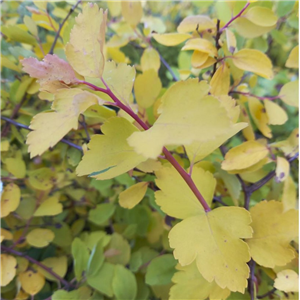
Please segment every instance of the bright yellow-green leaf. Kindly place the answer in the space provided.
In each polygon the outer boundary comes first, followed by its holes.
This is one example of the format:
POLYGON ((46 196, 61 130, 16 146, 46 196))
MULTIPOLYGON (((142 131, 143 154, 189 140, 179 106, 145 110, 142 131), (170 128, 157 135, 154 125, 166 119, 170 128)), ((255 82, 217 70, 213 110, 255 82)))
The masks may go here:
POLYGON ((287 269, 278 273, 274 283, 274 287, 279 290, 287 293, 290 292, 299 292, 299 275, 293 270, 287 269))
POLYGON ((268 27, 276 25, 277 21, 277 17, 273 12, 272 10, 266 7, 264 7, 256 6, 251 8, 242 16, 247 19, 253 23, 259 26, 266 27, 268 27))
MULTIPOLYGON (((51 257, 44 259, 41 263, 49 268, 55 273, 61 277, 62 277, 63 279, 67 272, 68 263, 67 258, 66 256, 62 256, 58 257, 51 257)), ((38 272, 42 274, 48 280, 53 281, 57 281, 57 278, 56 278, 47 272, 47 271, 40 267, 38 267, 38 272)))
POLYGON ((289 137, 285 140, 277 142, 270 144, 272 148, 273 147, 278 148, 283 151, 286 156, 294 156, 299 150, 299 129, 297 128, 293 130, 289 137))
POLYGON ((144 162, 143 162, 137 166, 137 170, 138 169, 146 173, 152 173, 150 172, 156 171, 161 167, 161 163, 160 162, 156 160, 149 159, 144 162))
POLYGON ((242 17, 243 18, 238 18, 234 21, 233 25, 238 34, 242 36, 243 37, 251 39, 254 38, 259 37, 275 28, 276 26, 277 25, 269 26, 259 26, 255 24, 247 19, 242 17))
POLYGON ((180 44, 186 40, 192 37, 190 34, 180 33, 169 33, 165 34, 154 34, 152 35, 155 40, 159 43, 165 46, 175 46, 180 44))
POLYGON ((269 79, 273 79, 272 63, 270 59, 265 54, 260 51, 253 49, 242 49, 236 53, 232 56, 233 62, 235 66, 243 70, 252 72, 263 77, 269 79))
POLYGON ((124 63, 119 63, 118 65, 113 61, 106 62, 103 74, 103 78, 109 87, 121 102, 125 104, 129 104, 129 99, 132 92, 133 85, 136 73, 135 68, 124 63))
POLYGON ((159 69, 161 64, 160 61, 160 57, 158 51, 153 48, 148 48, 144 50, 144 51, 141 58, 141 67, 143 72, 144 72, 150 69, 154 69, 157 73, 159 69))
POLYGON ((199 271, 195 262, 184 267, 178 264, 176 268, 178 272, 174 274, 172 280, 174 283, 170 290, 170 300, 195 299, 204 300, 208 298, 211 299, 225 299, 229 296, 230 292, 227 288, 223 289, 218 286, 215 282, 209 282, 203 278, 199 271))
POLYGON ((212 78, 210 82, 211 90, 211 94, 215 96, 226 95, 228 95, 230 84, 230 72, 228 68, 225 63, 219 67, 212 78))
POLYGON ((73 257, 74 265, 74 271, 76 279, 79 282, 87 268, 88 258, 89 260, 90 253, 86 244, 78 238, 77 237, 73 240, 72 245, 71 252, 73 257))
POLYGON ((255 141, 247 141, 238 146, 231 149, 225 154, 225 159, 222 163, 222 169, 227 170, 239 170, 247 168, 255 164, 263 159, 267 156, 269 152, 267 147, 255 141))
MULTIPOLYGON (((75 300, 88 299, 92 299, 94 295, 98 295, 97 294, 93 293, 91 289, 87 286, 82 286, 77 289, 69 292, 66 291, 61 289, 54 292, 51 298, 53 300, 75 300)), ((103 298, 98 298, 101 299, 103 298)))
POLYGON ((215 24, 208 16, 204 15, 192 15, 183 19, 177 28, 178 33, 185 33, 192 32, 197 30, 199 32, 209 29, 215 28, 216 26, 215 24))
POLYGON ((58 30, 59 26, 55 20, 49 15, 43 14, 39 14, 33 13, 32 16, 33 21, 37 24, 37 26, 41 27, 53 32, 54 30, 55 32, 58 30))
POLYGON ((77 16, 76 23, 71 32, 70 40, 66 47, 66 55, 69 62, 75 71, 84 76, 94 77, 98 78, 102 76, 105 62, 103 51, 105 40, 106 21, 107 15, 107 11, 103 12, 103 8, 99 10, 98 4, 89 3, 83 7, 82 13, 77 16))
POLYGON ((13 238, 13 236, 11 232, 3 228, 1 228, 1 242, 4 240, 12 240, 13 238))
POLYGON ((192 39, 188 40, 182 49, 183 50, 195 50, 201 52, 206 53, 213 57, 217 56, 217 50, 215 46, 209 41, 203 38, 194 38, 196 39, 192 39))
POLYGON ((116 17, 120 15, 121 13, 121 1, 108 1, 107 3, 109 14, 114 17, 116 17))
POLYGON ((291 176, 288 176, 284 183, 282 198, 282 202, 284 207, 284 211, 288 211, 290 209, 294 209, 296 208, 297 198, 297 192, 295 184, 291 176))
POLYGON ((138 103, 140 107, 144 108, 148 108, 153 105, 161 90, 162 86, 162 84, 159 77, 157 73, 154 69, 149 69, 142 74, 137 76, 137 77, 134 84, 134 89, 137 103, 138 103))
POLYGON ((137 24, 139 24, 141 19, 143 15, 143 9, 140 1, 121 1, 122 15, 126 22, 128 22, 132 27, 136 27, 137 24))
POLYGON ((142 162, 146 160, 146 158, 140 155, 136 154, 133 148, 129 146, 126 140, 132 133, 139 130, 126 119, 117 117, 112 117, 100 128, 105 135, 94 135, 88 145, 89 149, 84 155, 82 160, 76 169, 77 175, 81 176, 89 174, 89 176, 100 180, 113 178, 126 172, 132 169, 142 162))
POLYGON ((37 81, 40 85, 40 91, 46 91, 52 93, 56 92, 57 89, 66 87, 66 85, 73 84, 77 83, 79 81, 76 77, 76 75, 69 63, 60 58, 56 55, 47 54, 42 61, 38 61, 37 59, 32 57, 23 59, 22 62, 23 67, 23 71, 27 72, 31 77, 39 79, 37 81))
POLYGON ((297 80, 289 82, 282 87, 280 91, 279 96, 285 103, 292 106, 299 107, 299 80, 297 80))
POLYGON ((37 37, 38 35, 38 29, 36 23, 27 15, 26 15, 23 20, 28 29, 30 33, 37 37))
POLYGON ((53 196, 47 199, 43 202, 41 204, 37 209, 34 214, 34 216, 54 216, 59 214, 62 212, 63 208, 62 204, 59 202, 59 198, 57 196, 53 196))
POLYGON ((8 57, 4 56, 1 55, 1 67, 5 67, 9 69, 13 70, 20 73, 22 71, 21 67, 20 67, 12 62, 8 57))
POLYGON ((234 50, 235 52, 237 42, 234 33, 227 28, 225 31, 226 35, 226 38, 227 48, 230 53, 234 53, 234 50))
POLYGON ((9 184, 5 186, 3 193, 2 191, 1 200, 1 218, 8 216, 11 212, 15 211, 18 207, 19 206, 21 193, 19 187, 13 183, 9 183, 9 184))
POLYGON ((282 108, 277 104, 276 103, 269 100, 264 100, 264 104, 265 108, 268 118, 268 123, 271 125, 281 125, 285 123, 288 119, 288 116, 284 109, 282 108))
POLYGON ((269 126, 268 127, 269 119, 266 110, 263 104, 258 99, 253 97, 249 97, 248 100, 249 107, 250 113, 252 117, 255 124, 264 136, 271 138, 272 136, 271 130, 269 126))
POLYGON ((8 39, 13 41, 15 42, 26 43, 24 44, 34 45, 37 43, 36 39, 30 34, 26 31, 20 28, 19 24, 17 25, 13 25, 3 26, 1 27, 1 31, 8 39))
POLYGON ((275 178, 277 182, 281 182, 285 181, 288 177, 290 172, 290 165, 286 158, 278 156, 277 159, 276 173, 276 177, 275 178))
POLYGON ((29 145, 28 150, 32 157, 43 154, 48 148, 55 146, 71 129, 78 129, 78 116, 82 113, 89 107, 95 104, 102 104, 104 101, 99 98, 94 94, 74 88, 75 89, 61 89, 56 93, 52 108, 56 110, 52 112, 43 112, 35 115, 31 122, 30 127, 33 131, 28 134, 26 143, 29 145))
POLYGON ((43 275, 41 273, 28 270, 30 271, 24 272, 19 274, 18 278, 20 282, 22 289, 27 293, 31 295, 36 295, 43 287, 45 283, 45 279, 43 275))
POLYGON ((32 187, 39 190, 50 190, 53 186, 55 182, 55 178, 53 172, 48 168, 42 168, 38 169, 31 171, 28 172, 29 178, 29 182, 32 187))
POLYGON ((291 68, 299 68, 299 46, 295 46, 290 53, 285 65, 286 67, 291 68))
POLYGON ((156 158, 162 150, 163 146, 172 145, 188 145, 195 141, 207 141, 215 139, 216 136, 224 133, 233 125, 225 109, 217 99, 207 95, 209 87, 205 81, 198 82, 198 79, 189 79, 189 80, 176 83, 165 93, 162 99, 162 104, 160 108, 161 115, 150 129, 146 131, 133 133, 128 140, 129 144, 135 148, 136 152, 141 154, 148 158, 156 158))
POLYGON ((48 246, 53 240, 55 236, 53 232, 51 231, 52 230, 46 229, 36 228, 38 229, 34 229, 27 234, 26 239, 27 243, 37 248, 42 248, 48 246))
POLYGON ((252 239, 248 239, 247 242, 250 248, 250 252, 253 259, 262 266, 270 268, 277 266, 283 266, 295 257, 295 252, 289 243, 298 236, 298 213, 294 208, 284 213, 284 208, 283 203, 273 200, 271 201, 263 201, 257 204, 252 208, 250 210, 252 221, 251 225, 254 232, 252 239))
POLYGON ((88 220, 94 223, 99 226, 101 225, 105 225, 111 216, 114 214, 116 207, 113 203, 103 203, 98 205, 93 209, 92 209, 89 211, 88 220))
MULTIPOLYGON (((172 167, 162 167, 155 173, 157 177, 156 182, 157 186, 161 189, 155 193, 156 202, 165 213, 173 217, 182 219, 203 213, 203 208, 199 201, 177 171, 172 167)), ((194 168, 192 174, 192 178, 200 192, 210 207, 216 186, 216 181, 211 173, 200 168, 194 168)))
POLYGON ((250 226, 251 218, 248 211, 239 207, 220 207, 206 213, 201 213, 188 218, 175 225, 171 230, 169 234, 170 245, 174 249, 174 256, 182 266, 187 266, 196 260, 197 267, 202 276, 209 282, 215 281, 222 289, 227 288, 233 291, 244 292, 249 274, 249 269, 246 262, 250 260, 249 250, 246 243, 241 240, 241 238, 248 238, 252 237, 252 230, 250 226))
POLYGON ((4 162, 8 172, 10 172, 14 176, 17 178, 24 178, 26 173, 26 167, 25 163, 22 158, 23 157, 17 157, 15 158, 6 158, 4 162))
POLYGON ((16 274, 17 261, 16 258, 10 255, 6 254, 1 254, 1 286, 5 286, 9 284, 12 281, 16 274))
POLYGON ((123 208, 127 208, 130 209, 136 206, 143 198, 144 197, 147 190, 148 184, 147 182, 140 182, 134 185, 133 185, 124 191, 119 194, 119 203, 123 208))

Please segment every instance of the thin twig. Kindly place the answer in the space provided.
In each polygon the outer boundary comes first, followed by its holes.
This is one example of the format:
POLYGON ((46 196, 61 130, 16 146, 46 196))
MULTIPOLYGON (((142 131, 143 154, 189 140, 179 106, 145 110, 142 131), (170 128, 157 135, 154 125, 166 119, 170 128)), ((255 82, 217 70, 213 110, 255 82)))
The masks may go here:
POLYGON ((242 10, 235 16, 226 23, 220 30, 221 34, 226 28, 228 28, 231 23, 235 20, 241 16, 248 7, 250 4, 250 2, 248 2, 242 10))
POLYGON ((230 91, 229 94, 234 94, 232 93, 239 94, 246 96, 254 97, 260 100, 265 100, 265 99, 269 100, 273 100, 278 99, 281 97, 279 96, 258 96, 251 93, 238 91, 230 91))
MULTIPOLYGON (((15 121, 7 117, 3 116, 1 116, 1 119, 7 122, 16 126, 17 127, 21 128, 31 131, 33 130, 29 128, 29 127, 25 125, 15 121)), ((69 141, 66 139, 61 139, 60 142, 64 143, 82 152, 82 147, 69 141)))
POLYGON ((254 300, 255 294, 255 289, 254 291, 255 285, 254 287, 255 279, 255 270, 256 262, 251 259, 249 263, 248 263, 250 270, 250 275, 248 280, 249 282, 248 288, 250 295, 251 300, 254 300))
POLYGON ((219 203, 224 206, 229 206, 224 202, 222 201, 220 196, 214 196, 213 199, 213 201, 215 201, 219 203))
POLYGON ((87 124, 86 124, 84 115, 82 113, 81 118, 82 116, 82 121, 79 122, 82 126, 86 134, 86 137, 87 141, 90 141, 90 136, 88 131, 87 124))
POLYGON ((170 73, 172 76, 174 81, 179 81, 179 79, 174 72, 170 66, 158 51, 152 46, 159 54, 161 62, 163 63, 166 68, 170 73))
POLYGON ((81 2, 81 0, 78 0, 75 5, 74 4, 72 8, 71 8, 69 12, 63 21, 59 24, 59 28, 57 32, 56 33, 53 43, 50 49, 48 54, 53 54, 54 49, 61 32, 62 28, 67 20, 73 12, 81 2))
POLYGON ((257 295, 256 299, 257 298, 258 299, 262 299, 267 297, 273 294, 273 293, 278 289, 274 288, 273 289, 269 291, 262 295, 257 295))
MULTIPOLYGON (((216 30, 215 43, 217 51, 218 53, 218 51, 221 47, 219 43, 220 35, 221 35, 220 26, 220 20, 218 19, 217 21, 216 30)), ((211 76, 212 78, 215 73, 217 68, 218 60, 217 60, 214 65, 213 67, 213 71, 211 76)))
POLYGON ((55 278, 69 289, 69 288, 74 287, 70 283, 61 277, 57 274, 50 268, 46 266, 42 263, 29 256, 26 254, 15 250, 2 245, 1 246, 1 252, 8 253, 21 257, 25 258, 26 259, 32 263, 42 268, 43 269, 55 278))

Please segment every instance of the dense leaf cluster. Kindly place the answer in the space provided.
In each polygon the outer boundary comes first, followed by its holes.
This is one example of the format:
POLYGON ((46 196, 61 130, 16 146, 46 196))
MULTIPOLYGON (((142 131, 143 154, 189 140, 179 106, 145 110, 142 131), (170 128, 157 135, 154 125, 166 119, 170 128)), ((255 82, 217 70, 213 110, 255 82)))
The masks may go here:
POLYGON ((298 299, 298 216, 297 205, 298 116, 298 1, 273 1, 125 2, 103 1, 92 3, 78 0, 62 2, 20 2, 8 1, 2 3, 2 93, 1 110, 2 128, 1 151, 3 191, 1 201, 1 298, 8 299, 96 300, 101 299, 137 300, 148 299, 263 299, 298 299))

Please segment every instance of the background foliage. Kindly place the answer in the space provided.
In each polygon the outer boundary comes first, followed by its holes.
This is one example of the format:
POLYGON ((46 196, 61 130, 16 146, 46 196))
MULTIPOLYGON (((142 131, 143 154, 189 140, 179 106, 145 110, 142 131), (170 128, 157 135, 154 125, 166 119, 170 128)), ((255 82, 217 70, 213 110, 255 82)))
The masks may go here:
MULTIPOLYGON (((246 1, 148 2, 129 5, 118 2, 98 1, 98 7, 108 9, 106 34, 105 59, 134 66, 137 74, 133 95, 128 99, 131 108, 146 124, 153 125, 158 118, 162 95, 177 81, 198 78, 209 82, 212 96, 219 97, 226 94, 236 99, 241 109, 240 122, 248 122, 249 126, 207 152, 197 153, 197 161, 191 160, 193 150, 182 146, 167 148, 183 168, 194 167, 193 172, 202 193, 201 181, 207 180, 209 186, 216 178, 216 187, 206 193, 211 194, 211 208, 241 206, 251 210, 254 234, 259 234, 260 230, 274 236, 261 247, 278 257, 273 261, 253 252, 249 262, 250 274, 244 295, 240 289, 224 289, 204 279, 194 264, 182 268, 174 257, 168 236, 172 227, 185 217, 180 216, 160 200, 159 188, 170 194, 174 193, 175 187, 168 190, 162 178, 170 178, 179 185, 178 192, 183 198, 187 195, 176 174, 160 166, 169 166, 166 157, 147 161, 109 178, 109 170, 93 173, 77 168, 92 136, 106 134, 114 116, 120 116, 134 124, 133 119, 113 105, 93 105, 75 117, 76 128, 72 129, 52 120, 41 134, 47 142, 26 139, 32 118, 45 110, 36 129, 44 127, 47 122, 55 92, 44 89, 42 81, 30 76, 35 60, 28 60, 27 70, 23 59, 33 57, 42 60, 47 53, 54 54, 66 61, 65 47, 68 42, 77 15, 87 3, 75 2, 3 1, 2 6, 1 32, 2 78, 1 100, 2 124, 1 154, 3 190, 1 204, 1 294, 4 299, 176 299, 263 299, 298 299, 298 255, 297 222, 298 136, 298 1, 254 1, 249 5, 246 1), (235 55, 243 57, 238 65, 231 58, 235 55), (208 16, 197 20, 184 18, 198 15, 208 16), (263 56, 248 49, 263 52, 272 63, 263 56), (196 46, 192 44, 195 39, 202 39, 196 46), (175 33, 171 38, 163 33, 175 33)), ((127 123, 122 121, 111 134, 111 151, 115 148, 127 123)), ((112 75, 118 90, 127 79, 121 76, 130 70, 125 68, 112 75)), ((94 96, 109 101, 102 93, 76 82, 84 90, 90 92, 90 101, 94 101, 94 96)), ((98 81, 80 72, 76 69, 76 78, 98 86, 98 81)), ((90 169, 100 155, 106 163, 109 154, 105 149, 90 160, 90 169)), ((63 77, 68 71, 63 64, 53 71, 63 77)), ((221 219, 231 222, 232 214, 221 219)), ((254 250, 253 240, 248 240, 249 247, 254 250)), ((187 237, 193 231, 192 227, 186 231, 187 237)), ((62 93, 60 100, 67 99, 62 93)))

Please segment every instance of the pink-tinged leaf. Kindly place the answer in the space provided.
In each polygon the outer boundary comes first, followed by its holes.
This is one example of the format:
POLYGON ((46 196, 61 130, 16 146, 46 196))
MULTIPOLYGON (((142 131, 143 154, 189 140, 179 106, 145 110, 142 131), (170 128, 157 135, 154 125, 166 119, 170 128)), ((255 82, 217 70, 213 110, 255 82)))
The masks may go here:
POLYGON ((37 79, 41 86, 40 90, 44 90, 52 92, 59 88, 65 87, 65 85, 72 84, 80 82, 76 77, 75 73, 69 63, 60 58, 56 55, 51 55, 49 54, 44 57, 43 61, 39 61, 35 58, 31 57, 23 60, 22 59, 23 71, 27 72, 30 76, 37 79))

